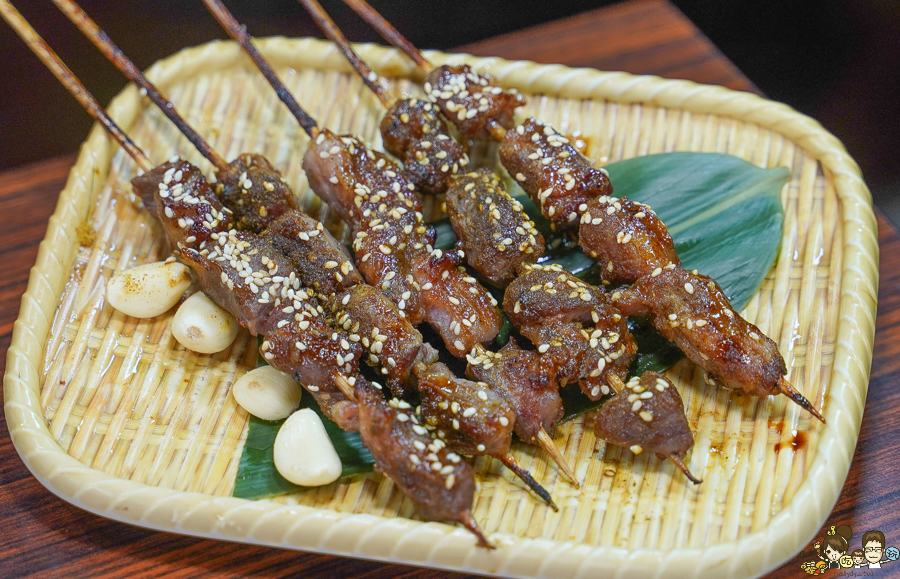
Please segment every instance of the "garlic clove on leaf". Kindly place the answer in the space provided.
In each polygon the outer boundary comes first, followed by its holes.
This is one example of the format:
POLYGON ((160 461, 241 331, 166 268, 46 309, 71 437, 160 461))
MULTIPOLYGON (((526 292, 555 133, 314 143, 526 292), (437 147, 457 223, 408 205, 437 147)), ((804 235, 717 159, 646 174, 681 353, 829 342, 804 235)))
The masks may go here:
POLYGON ((331 483, 340 477, 342 470, 341 461, 326 431, 319 415, 309 408, 304 408, 291 415, 280 428, 275 440, 273 456, 276 469, 286 480, 301 486, 319 486, 331 483))

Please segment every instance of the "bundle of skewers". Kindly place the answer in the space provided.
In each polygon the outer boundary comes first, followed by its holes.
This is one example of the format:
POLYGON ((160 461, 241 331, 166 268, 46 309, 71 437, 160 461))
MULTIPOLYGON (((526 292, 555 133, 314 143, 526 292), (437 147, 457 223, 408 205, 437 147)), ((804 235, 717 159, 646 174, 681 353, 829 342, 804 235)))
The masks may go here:
POLYGON ((471 514, 476 479, 466 457, 495 456, 554 510, 551 495, 512 458, 512 437, 542 447, 576 486, 576 477, 551 438, 564 413, 558 388, 572 382, 593 402, 612 396, 593 416, 594 434, 610 443, 672 460, 691 482, 699 483, 683 461, 694 442, 678 391, 664 375, 650 372, 628 378, 637 347, 627 325, 628 316, 642 316, 706 372, 709 382, 761 396, 782 393, 823 421, 821 414, 783 378, 788 371, 773 341, 737 313, 714 280, 683 268, 665 226, 650 207, 615 196, 607 172, 592 165, 558 130, 533 118, 517 124, 515 114, 526 98, 466 66, 433 66, 362 0, 346 0, 426 71, 425 98, 393 99, 315 0, 301 0, 329 37, 336 42, 387 110, 380 127, 385 148, 402 164, 352 135, 340 135, 318 125, 293 97, 219 0, 203 1, 259 68, 311 139, 302 160, 311 188, 350 228, 353 240, 349 252, 323 225, 301 211, 277 169, 262 156, 248 152, 229 162, 219 156, 72 0, 53 0, 79 27, 169 117, 216 169, 214 180, 178 156, 156 166, 114 123, 6 0, 1 13, 125 149, 143 172, 132 184, 147 210, 160 221, 169 248, 192 270, 202 291, 261 341, 260 354, 272 366, 298 379, 329 419, 346 431, 358 431, 376 466, 410 498, 422 519, 462 522, 484 546, 491 546, 471 514), (590 285, 559 266, 539 263, 546 242, 520 204, 506 192, 501 177, 487 168, 471 167, 468 152, 477 140, 496 139, 503 168, 526 191, 555 230, 577 232, 578 244, 602 266, 603 284, 590 285), (423 216, 421 195, 441 195, 459 244, 451 250, 435 249, 435 231, 423 216), (506 315, 520 335, 495 352, 490 349, 506 315), (454 375, 440 355, 466 360, 466 379, 454 375), (427 323, 441 343, 430 345, 417 327, 427 323), (501 303, 485 285, 504 292, 501 303))

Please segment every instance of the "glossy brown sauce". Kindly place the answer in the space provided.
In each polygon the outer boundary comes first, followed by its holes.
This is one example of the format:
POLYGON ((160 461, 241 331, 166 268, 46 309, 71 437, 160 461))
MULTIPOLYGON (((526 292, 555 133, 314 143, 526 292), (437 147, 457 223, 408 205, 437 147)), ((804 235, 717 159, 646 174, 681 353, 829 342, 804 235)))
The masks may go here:
POLYGON ((804 431, 797 431, 796 435, 792 439, 776 444, 774 449, 776 454, 783 448, 790 448, 793 453, 804 448, 808 440, 808 434, 804 431))

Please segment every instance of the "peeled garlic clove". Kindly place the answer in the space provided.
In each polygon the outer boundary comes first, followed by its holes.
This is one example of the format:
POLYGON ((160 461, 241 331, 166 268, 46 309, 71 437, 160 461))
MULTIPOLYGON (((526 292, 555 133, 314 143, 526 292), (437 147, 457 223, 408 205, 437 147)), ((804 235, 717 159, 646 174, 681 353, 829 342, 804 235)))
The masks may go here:
POLYGON ((127 315, 139 318, 150 318, 163 314, 175 305, 190 285, 191 281, 190 269, 177 261, 167 261, 144 264, 116 274, 107 282, 106 293, 107 300, 112 307, 127 315))
POLYGON ((337 480, 341 476, 342 464, 318 414, 305 407, 291 415, 280 428, 275 440, 273 452, 274 463, 277 470, 288 481, 301 486, 321 486, 337 480))
POLYGON ((172 334, 178 342, 190 350, 201 353, 215 353, 226 349, 232 342, 237 334, 239 326, 234 316, 214 303, 203 292, 197 292, 188 298, 177 310, 172 321, 172 334))
POLYGON ((270 366, 263 366, 246 373, 236 381, 232 389, 232 394, 239 405, 249 413, 264 420, 279 420, 290 416, 299 405, 302 389, 301 385, 289 375, 270 366))

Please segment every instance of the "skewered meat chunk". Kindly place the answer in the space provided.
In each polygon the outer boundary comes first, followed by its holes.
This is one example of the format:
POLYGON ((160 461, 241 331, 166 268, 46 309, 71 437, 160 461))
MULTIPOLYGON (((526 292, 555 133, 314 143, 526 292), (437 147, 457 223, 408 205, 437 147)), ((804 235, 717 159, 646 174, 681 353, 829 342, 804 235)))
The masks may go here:
POLYGON ((496 300, 475 278, 471 277, 461 265, 462 259, 461 252, 435 250, 413 270, 416 283, 421 287, 420 298, 423 306, 427 312, 427 320, 440 335, 449 351, 456 357, 462 357, 477 344, 484 344, 494 339, 502 327, 503 319, 496 300))
POLYGON ((336 324, 348 332, 350 340, 361 345, 368 353, 368 363, 380 368, 380 372, 387 377, 388 385, 395 396, 402 398, 409 393, 407 383, 413 366, 419 362, 433 363, 438 355, 428 343, 423 343, 421 335, 385 296, 369 285, 358 284, 333 300, 336 324))
POLYGON ((701 483, 686 468, 682 459, 693 446, 693 436, 685 415, 682 399, 673 384, 661 374, 649 371, 639 377, 633 377, 620 392, 598 410, 594 417, 594 432, 596 436, 614 445, 629 448, 635 455, 645 451, 654 453, 661 459, 670 458, 695 485, 701 483))
POLYGON ((426 428, 436 432, 439 438, 446 441, 448 449, 464 455, 473 456, 485 454, 498 459, 511 470, 554 510, 558 509, 546 489, 536 482, 530 473, 519 465, 509 451, 515 420, 515 414, 508 400, 499 393, 489 389, 487 384, 456 378, 444 364, 437 363, 427 367, 421 364, 414 369, 422 402, 417 410, 426 428))
POLYGON ((601 290, 582 281, 557 264, 545 265, 526 264, 519 269, 519 276, 508 286, 505 294, 503 307, 512 324, 517 327, 539 325, 554 321, 573 322, 590 322, 593 306, 604 298, 601 290))
POLYGON ((509 452, 515 419, 515 414, 506 399, 490 389, 484 384, 458 378, 441 362, 427 367, 420 365, 415 369, 420 395, 420 415, 423 423, 426 427, 437 431, 439 437, 446 441, 449 449, 466 456, 488 455, 493 456, 504 456, 509 452))
POLYGON ((385 149, 403 162, 405 171, 418 190, 425 194, 439 194, 446 190, 450 176, 467 166, 468 158, 463 147, 449 136, 450 130, 445 120, 438 113, 435 105, 427 101, 413 98, 397 100, 382 120, 380 127, 385 149))
POLYGON ((633 202, 624 197, 619 199, 603 196, 588 202, 579 226, 579 243, 588 255, 598 260, 604 281, 615 283, 629 283, 670 264, 679 265, 680 261, 671 238, 665 225, 647 205, 633 202))
POLYGON ((312 190, 348 223, 354 233, 365 229, 367 222, 396 209, 396 213, 402 215, 408 212, 421 213, 421 203, 415 193, 415 187, 405 176, 401 168, 385 155, 373 150, 351 135, 337 135, 324 128, 311 142, 302 162, 312 190))
POLYGON ((428 260, 434 238, 434 229, 426 226, 416 214, 409 213, 399 214, 392 212, 382 217, 375 217, 366 223, 366 228, 356 233, 353 246, 358 268, 365 279, 389 298, 414 326, 426 319, 427 313, 420 296, 421 285, 416 281, 414 273, 420 262, 428 260))
POLYGON ((446 210, 460 245, 465 252, 469 265, 493 284, 503 288, 516 276, 516 267, 523 263, 534 263, 543 252, 545 240, 524 211, 522 204, 510 197, 494 173, 486 169, 480 169, 474 172, 453 177, 446 196, 446 210))
POLYGON ((631 288, 614 292, 611 296, 617 306, 627 315, 649 317, 657 331, 678 346, 688 358, 706 371, 709 381, 733 389, 740 389, 751 394, 762 396, 780 394, 779 382, 787 371, 785 363, 774 342, 733 310, 727 297, 715 281, 706 276, 671 266, 639 279, 631 288))
POLYGON ((577 380, 583 392, 592 400, 597 400, 611 391, 608 384, 612 377, 624 378, 636 352, 636 344, 627 327, 627 320, 598 289, 583 282, 554 263, 550 266, 529 265, 522 268, 522 275, 510 284, 504 297, 504 308, 511 322, 526 337, 536 345, 539 353, 549 356, 558 366, 557 377, 561 386, 577 380))
POLYGON ((543 215, 550 220, 555 229, 563 230, 578 226, 579 219, 592 199, 611 194, 612 188, 606 169, 594 167, 567 139, 550 126, 530 118, 522 124, 507 132, 499 147, 501 163, 540 208, 543 215))
POLYGON ((232 222, 230 211, 222 206, 210 185, 199 169, 188 162, 178 159, 173 159, 132 180, 133 190, 141 199, 151 215, 160 220, 167 240, 172 248, 197 247, 210 243, 212 234, 230 229, 232 222))
POLYGON ((321 223, 297 210, 290 210, 269 223, 262 236, 289 258, 303 285, 313 289, 320 295, 327 296, 341 292, 363 282, 363 278, 357 270, 346 250, 321 223))
POLYGON ((385 156, 366 147, 353 137, 337 136, 324 129, 312 142, 303 162, 312 187, 351 227, 354 233, 353 249, 357 259, 357 266, 364 279, 388 296, 415 326, 426 318, 426 313, 419 303, 419 290, 412 275, 417 263, 428 258, 435 235, 434 230, 423 222, 420 203, 412 185, 403 175, 402 170, 385 156))
POLYGON ((384 474, 393 480, 405 495, 411 499, 419 516, 432 521, 460 521, 478 537, 479 545, 489 547, 487 540, 475 524, 471 516, 475 483, 472 468, 456 454, 448 451, 443 440, 432 438, 424 427, 420 426, 408 403, 394 398, 388 403, 380 391, 363 379, 356 379, 355 395, 359 403, 359 422, 362 441, 374 457, 376 471, 384 474))
POLYGON ((289 263, 280 252, 267 242, 252 233, 232 230, 213 234, 214 243, 202 250, 187 248, 182 249, 182 258, 197 274, 201 288, 214 302, 234 315, 253 335, 266 334, 284 317, 280 308, 291 307, 301 312, 316 312, 317 303, 301 286, 289 263))
POLYGON ((233 211, 236 229, 258 233, 263 231, 271 220, 276 219, 287 211, 296 209, 296 203, 290 190, 282 180, 282 176, 269 162, 265 157, 255 154, 242 154, 230 163, 226 169, 219 171, 217 177, 220 183, 217 187, 217 192, 223 203, 233 211))
POLYGON ((525 104, 525 98, 514 89, 504 89, 498 86, 489 75, 474 72, 470 66, 464 65, 446 65, 435 68, 427 75, 424 87, 427 97, 440 107, 442 113, 456 126, 463 137, 470 140, 482 140, 490 136, 492 123, 509 130, 513 126, 515 109, 525 104))
POLYGON ((485 350, 481 353, 467 356, 468 364, 466 373, 471 379, 486 383, 493 390, 509 401, 515 413, 514 432, 523 441, 534 444, 541 430, 551 433, 564 414, 563 406, 556 377, 557 370, 555 362, 548 356, 541 356, 536 351, 520 349, 514 339, 510 338, 506 345, 497 353, 485 350))
POLYGON ((358 344, 350 342, 325 324, 322 317, 290 316, 268 333, 259 350, 270 365, 291 375, 313 396, 323 413, 345 431, 358 431, 357 403, 350 400, 334 385, 334 376, 346 376, 351 384, 357 378, 356 373, 362 350, 358 344))

